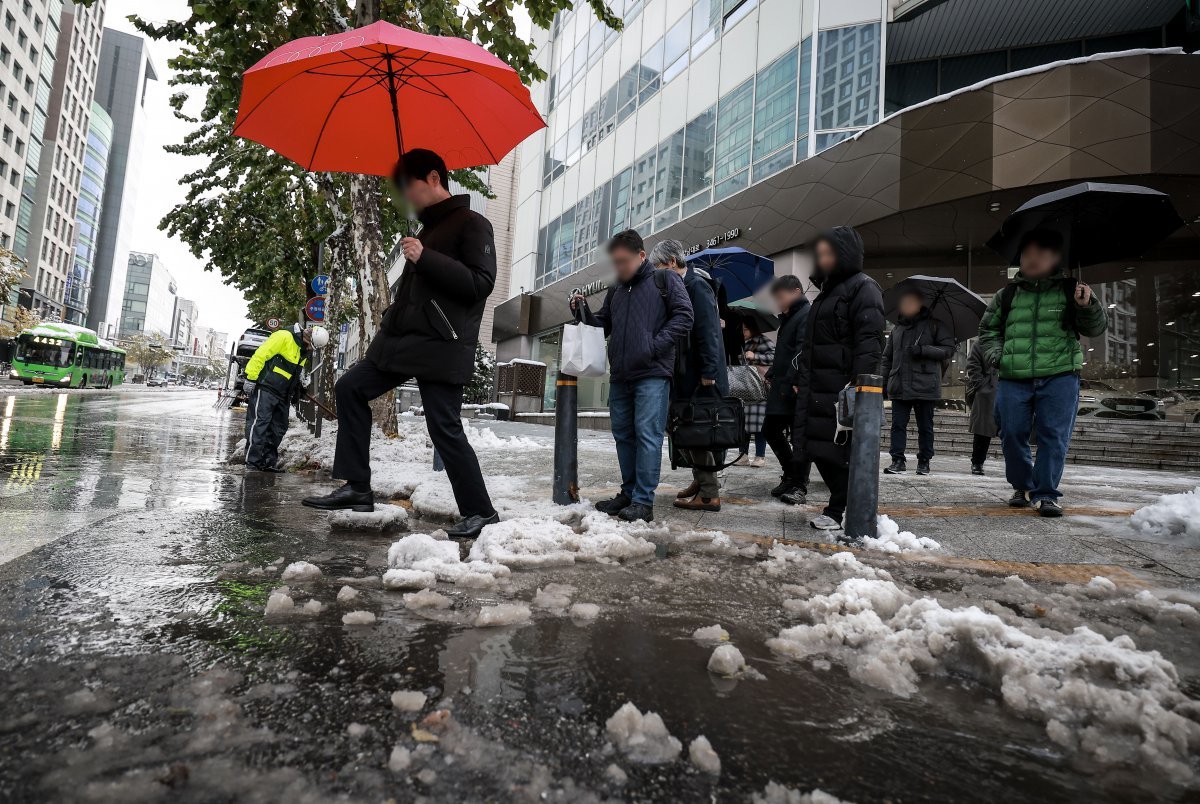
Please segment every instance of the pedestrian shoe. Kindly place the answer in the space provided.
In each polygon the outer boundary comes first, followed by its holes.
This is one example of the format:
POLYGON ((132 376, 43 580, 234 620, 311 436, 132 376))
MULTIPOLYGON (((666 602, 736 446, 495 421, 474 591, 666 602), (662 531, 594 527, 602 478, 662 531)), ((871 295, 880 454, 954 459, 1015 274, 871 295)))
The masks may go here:
POLYGON ((719 497, 713 498, 701 497, 698 493, 689 499, 677 499, 674 503, 675 507, 688 510, 695 510, 713 512, 719 512, 721 509, 721 502, 719 497))
POLYGON ((756 456, 750 460, 749 465, 754 468, 760 468, 766 466, 766 459, 763 457, 758 457, 756 456))
POLYGON ((778 498, 797 487, 795 484, 788 476, 785 475, 781 477, 781 482, 776 486, 770 490, 771 496, 778 498))
POLYGON ((358 512, 374 512, 373 491, 357 492, 347 483, 330 494, 323 496, 312 496, 302 499, 302 505, 322 510, 343 510, 348 509, 358 512))
POLYGON ((476 515, 468 516, 457 523, 445 529, 447 536, 452 539, 459 540, 471 540, 476 539, 487 525, 495 524, 500 521, 498 513, 494 513, 489 516, 476 515))
POLYGON ((595 504, 595 508, 601 512, 610 515, 616 515, 631 504, 631 499, 623 493, 619 493, 614 497, 610 499, 600 501, 595 504))
POLYGON ((924 461, 918 460, 918 464, 916 472, 917 475, 929 475, 931 470, 929 461, 924 461))
POLYGON ((971 469, 971 475, 983 476, 984 474, 983 466, 980 464, 972 464, 971 469))
POLYGON ((686 499, 696 496, 700 490, 700 485, 698 481, 693 481, 690 485, 677 493, 677 499, 686 499))
POLYGON ((653 519, 653 509, 650 505, 635 503, 631 503, 619 511, 617 515, 619 519, 630 522, 638 521, 651 522, 653 519))
POLYGON ((890 465, 884 469, 884 474, 902 474, 907 472, 906 459, 894 459, 890 465))
POLYGON ((1041 517, 1056 518, 1063 516, 1063 509, 1056 500, 1045 498, 1036 501, 1033 505, 1041 517))
POLYGON ((1029 507, 1031 503, 1030 504, 1029 492, 1022 490, 1015 490, 1008 501, 1008 506, 1018 508, 1029 507))
POLYGON ((793 486, 787 491, 780 495, 780 500, 789 505, 805 505, 807 502, 807 495, 806 490, 793 486))
POLYGON ((812 519, 809 523, 812 528, 822 531, 837 531, 842 529, 841 523, 831 517, 823 514, 812 519))
POLYGON ((742 466, 742 467, 750 465, 750 461, 749 457, 747 453, 741 453, 737 460, 731 465, 736 466, 742 466))

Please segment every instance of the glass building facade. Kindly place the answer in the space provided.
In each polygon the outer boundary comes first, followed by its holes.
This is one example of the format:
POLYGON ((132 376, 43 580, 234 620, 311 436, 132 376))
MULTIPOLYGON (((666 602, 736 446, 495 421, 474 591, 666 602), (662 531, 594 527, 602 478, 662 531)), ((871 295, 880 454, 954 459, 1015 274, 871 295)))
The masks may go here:
POLYGON ((86 320, 97 251, 96 245, 109 157, 112 143, 113 125, 111 118, 98 104, 92 103, 76 218, 76 240, 73 262, 65 293, 65 318, 68 323, 83 325, 86 320))

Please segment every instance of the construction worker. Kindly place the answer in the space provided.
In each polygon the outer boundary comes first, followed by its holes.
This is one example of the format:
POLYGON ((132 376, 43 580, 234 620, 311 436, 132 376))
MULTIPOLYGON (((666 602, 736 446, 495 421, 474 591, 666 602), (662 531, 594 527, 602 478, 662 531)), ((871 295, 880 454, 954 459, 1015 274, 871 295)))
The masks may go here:
POLYGON ((301 376, 313 350, 325 347, 329 341, 328 331, 319 325, 306 330, 297 324, 292 329, 276 331, 258 348, 248 362, 243 386, 249 397, 246 416, 246 469, 252 471, 281 472, 285 470, 276 466, 278 447, 287 429, 290 405, 298 399, 302 389, 301 376))

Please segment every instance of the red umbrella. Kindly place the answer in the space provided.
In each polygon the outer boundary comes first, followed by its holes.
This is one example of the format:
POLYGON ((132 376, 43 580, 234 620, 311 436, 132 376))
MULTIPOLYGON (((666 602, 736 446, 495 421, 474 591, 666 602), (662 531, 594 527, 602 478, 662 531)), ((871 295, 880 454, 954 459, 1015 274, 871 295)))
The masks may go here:
POLYGON ((441 154, 450 169, 498 163, 514 147, 545 124, 515 71, 485 49, 465 39, 426 35, 380 21, 339 35, 301 38, 276 49, 244 73, 242 97, 233 133, 267 146, 310 170, 390 176, 399 154, 414 148, 427 148, 441 154))

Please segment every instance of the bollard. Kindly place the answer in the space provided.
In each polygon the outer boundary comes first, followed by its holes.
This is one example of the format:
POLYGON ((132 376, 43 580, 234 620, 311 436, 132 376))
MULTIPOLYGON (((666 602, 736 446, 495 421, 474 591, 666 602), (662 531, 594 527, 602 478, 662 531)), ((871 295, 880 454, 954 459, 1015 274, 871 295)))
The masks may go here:
POLYGON ((435 446, 433 453, 432 466, 433 471, 437 472, 441 472, 445 470, 445 467, 439 452, 435 446))
POLYGON ((578 389, 577 378, 559 372, 556 381, 555 439, 554 448, 553 500, 556 504, 567 505, 578 502, 578 389))
POLYGON ((854 410, 853 434, 850 447, 847 509, 844 518, 844 532, 849 541, 877 535, 880 445, 883 416, 883 377, 872 374, 864 374, 857 377, 854 410))

